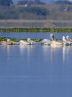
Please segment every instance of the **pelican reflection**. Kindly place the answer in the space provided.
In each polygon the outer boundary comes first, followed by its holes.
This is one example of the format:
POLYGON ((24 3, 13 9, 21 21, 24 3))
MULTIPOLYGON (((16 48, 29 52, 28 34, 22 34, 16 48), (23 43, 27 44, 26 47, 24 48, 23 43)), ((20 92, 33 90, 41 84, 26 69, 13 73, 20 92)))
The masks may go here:
POLYGON ((45 56, 47 56, 50 49, 48 48, 51 48, 47 45, 43 45, 42 49, 43 48, 44 57, 45 56))
POLYGON ((26 49, 27 49, 27 55, 30 56, 33 49, 33 45, 28 45, 26 49))
POLYGON ((56 50, 56 48, 52 48, 51 46, 51 50, 50 53, 51 51, 50 57, 50 61, 52 65, 54 63, 54 59, 56 50))
POLYGON ((69 46, 63 46, 63 61, 64 65, 66 63, 68 63, 69 59, 70 48, 72 47, 69 46))
POLYGON ((23 55, 25 53, 27 53, 28 57, 33 46, 31 45, 25 45, 27 46, 23 45, 19 45, 20 50, 20 54, 23 55))

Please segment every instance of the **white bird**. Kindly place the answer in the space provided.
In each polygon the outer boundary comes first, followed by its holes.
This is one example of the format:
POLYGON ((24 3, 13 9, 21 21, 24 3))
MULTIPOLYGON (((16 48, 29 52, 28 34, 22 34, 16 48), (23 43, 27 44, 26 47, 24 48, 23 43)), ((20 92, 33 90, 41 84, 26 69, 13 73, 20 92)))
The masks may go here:
POLYGON ((45 45, 50 45, 50 43, 51 41, 47 39, 44 39, 40 42, 45 45))

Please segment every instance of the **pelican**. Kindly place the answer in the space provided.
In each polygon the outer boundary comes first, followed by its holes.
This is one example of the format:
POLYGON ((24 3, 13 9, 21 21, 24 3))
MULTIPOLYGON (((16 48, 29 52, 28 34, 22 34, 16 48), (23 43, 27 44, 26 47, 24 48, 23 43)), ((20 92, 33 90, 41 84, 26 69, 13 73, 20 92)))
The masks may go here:
POLYGON ((26 42, 25 40, 20 40, 19 43, 21 45, 31 45, 35 43, 34 41, 33 41, 29 38, 28 37, 26 42))
POLYGON ((66 36, 66 39, 65 36, 63 36, 62 39, 64 45, 68 46, 72 44, 72 40, 68 37, 70 36, 66 36))
POLYGON ((41 44, 48 45, 52 44, 50 43, 51 41, 47 39, 43 39, 41 42, 41 44))
POLYGON ((9 39, 5 40, 7 41, 2 41, 1 44, 4 45, 12 45, 16 43, 14 42, 9 39))
POLYGON ((27 38, 27 42, 31 45, 35 44, 35 42, 29 38, 27 38))
POLYGON ((29 43, 27 41, 21 40, 19 42, 20 45, 29 45, 29 43))
POLYGON ((63 45, 62 41, 58 41, 55 40, 51 41, 51 46, 54 47, 59 47, 63 45))

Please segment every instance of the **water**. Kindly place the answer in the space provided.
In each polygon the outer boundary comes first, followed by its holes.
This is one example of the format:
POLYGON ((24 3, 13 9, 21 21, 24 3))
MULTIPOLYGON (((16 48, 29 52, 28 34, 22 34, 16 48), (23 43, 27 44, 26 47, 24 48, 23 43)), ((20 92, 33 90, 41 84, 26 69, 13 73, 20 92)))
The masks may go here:
MULTIPOLYGON (((36 32, 32 33, 34 32, 30 33, 32 32, 13 32, 15 33, 9 32, 10 33, 6 32, 0 32, 0 36, 3 37, 15 38, 19 39, 28 38, 28 37, 33 38, 43 38, 41 39, 46 38, 50 38, 50 33, 48 32, 49 33, 45 32, 39 32, 41 33, 36 32)), ((70 36, 71 37, 72 37, 72 33, 67 33, 69 32, 65 33, 66 32, 62 33, 63 32, 59 33, 55 32, 54 34, 56 38, 62 38, 63 34, 65 36, 69 34, 70 36)))
MULTIPOLYGON (((61 47, 53 48, 49 46, 43 46, 39 44, 35 44, 37 45, 27 46, 21 46, 17 45, 7 46, 0 45, 0 97, 72 97, 72 48, 71 46, 65 47, 61 47)), ((62 34, 59 35, 63 35, 63 32, 62 34)), ((58 35, 57 37, 59 37, 58 35)), ((49 37, 49 34, 48 35, 49 37)))

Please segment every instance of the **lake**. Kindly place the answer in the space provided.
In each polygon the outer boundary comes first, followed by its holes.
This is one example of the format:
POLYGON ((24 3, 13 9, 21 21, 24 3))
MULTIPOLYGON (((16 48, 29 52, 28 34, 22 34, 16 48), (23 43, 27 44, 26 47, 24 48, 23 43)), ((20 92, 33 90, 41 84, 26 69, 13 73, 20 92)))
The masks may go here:
MULTIPOLYGON (((53 48, 49 46, 44 46, 38 43, 35 45, 27 46, 13 45, 9 46, 11 45, 6 46, 4 45, 0 45, 0 97, 72 97, 72 46, 68 46, 60 47, 53 48)), ((28 37, 35 38, 49 38, 49 34, 51 33, 37 33, 33 34, 27 33, 29 34, 24 33, 18 34, 20 33, 0 33, 0 36, 5 37, 3 36, 7 37, 24 38, 28 37), (35 36, 36 35, 38 36, 35 36)), ((64 35, 68 35, 67 34, 71 37, 72 37, 72 33, 55 33, 55 35, 57 38, 61 38, 63 34, 64 35)))
MULTIPOLYGON (((29 38, 27 37, 32 38, 42 38, 40 39, 46 38, 50 38, 50 33, 52 32, 48 33, 50 32, 38 32, 40 33, 36 32, 32 33, 34 32, 8 32, 10 33, 6 32, 0 32, 0 36, 3 37, 14 38, 18 39, 29 38)), ((67 36, 65 35, 70 35, 70 37, 72 37, 72 33, 68 32, 63 32, 65 33, 60 32, 62 33, 56 32, 52 33, 54 34, 56 38, 62 38, 63 35, 67 36)))

